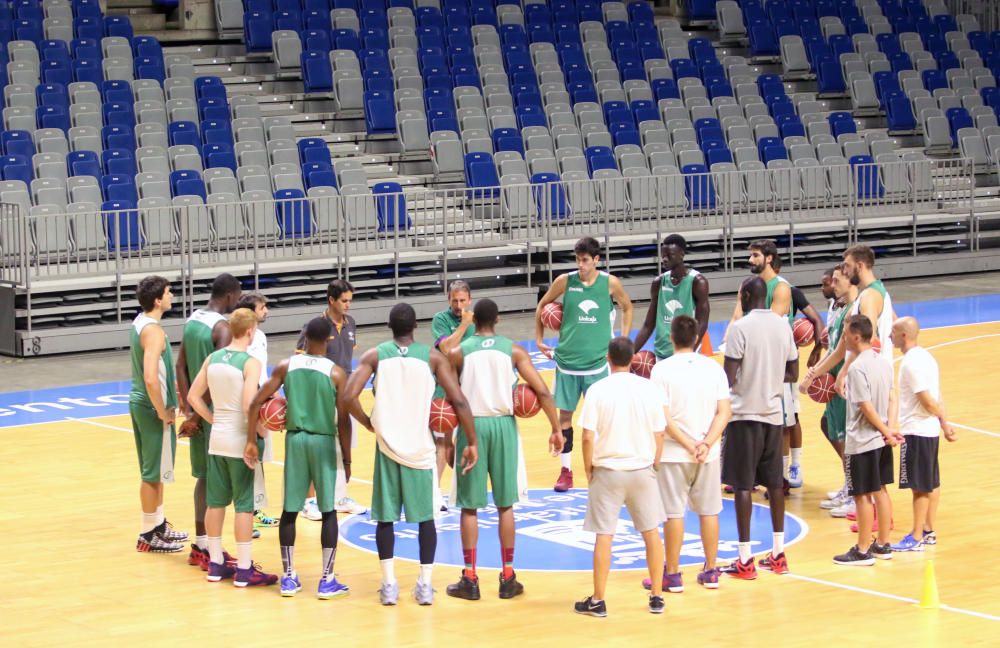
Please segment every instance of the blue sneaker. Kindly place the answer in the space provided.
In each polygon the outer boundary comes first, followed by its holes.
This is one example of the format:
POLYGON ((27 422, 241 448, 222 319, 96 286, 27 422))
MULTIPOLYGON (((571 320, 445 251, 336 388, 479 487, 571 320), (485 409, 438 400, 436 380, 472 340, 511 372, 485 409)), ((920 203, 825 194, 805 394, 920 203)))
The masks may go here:
POLYGON ((302 586, 297 574, 289 576, 284 574, 281 578, 280 585, 280 592, 282 597, 291 597, 295 596, 297 592, 301 590, 302 586))
POLYGON ((892 544, 891 548, 893 552, 921 552, 925 550, 922 542, 913 538, 912 534, 907 534, 904 538, 897 543, 892 544))
POLYGON ((224 579, 231 578, 234 576, 236 569, 228 564, 220 564, 209 562, 208 571, 206 578, 209 582, 218 582, 224 579))
POLYGON ((397 604, 399 595, 399 588, 398 583, 387 584, 383 582, 378 591, 381 604, 387 606, 397 604))
POLYGON ((789 475, 788 482, 790 488, 801 488, 803 484, 803 478, 801 466, 796 464, 791 464, 789 470, 789 475))
POLYGON ((348 595, 350 591, 348 586, 340 583, 334 577, 328 581, 322 578, 319 583, 317 595, 318 598, 324 600, 348 595))

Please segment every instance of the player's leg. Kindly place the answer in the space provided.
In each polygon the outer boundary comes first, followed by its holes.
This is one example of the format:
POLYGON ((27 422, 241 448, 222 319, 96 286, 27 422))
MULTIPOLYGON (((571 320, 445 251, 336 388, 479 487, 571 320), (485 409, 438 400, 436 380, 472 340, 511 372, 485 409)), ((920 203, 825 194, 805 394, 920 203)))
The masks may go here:
POLYGON ((884 560, 892 558, 892 550, 889 540, 893 519, 891 499, 885 487, 894 483, 893 472, 893 460, 892 449, 889 445, 877 450, 878 466, 878 488, 873 497, 877 518, 881 520, 877 530, 877 542, 872 543, 871 552, 875 558, 884 560))
POLYGON ((773 541, 771 553, 760 561, 760 566, 777 574, 788 573, 787 561, 784 555, 784 522, 785 502, 783 478, 781 474, 781 459, 780 455, 782 432, 779 426, 761 424, 764 446, 757 468, 757 477, 761 484, 767 489, 772 527, 772 535, 773 541))
POLYGON ((558 366, 556 370, 554 390, 555 405, 559 411, 560 424, 565 441, 560 457, 561 465, 560 474, 554 487, 556 492, 564 492, 573 488, 572 455, 574 432, 572 425, 572 418, 583 392, 583 377, 564 373, 558 366))
MULTIPOLYGON (((459 582, 447 586, 446 591, 448 596, 470 600, 479 600, 481 596, 476 568, 478 536, 478 520, 477 509, 484 508, 488 505, 487 488, 488 462, 491 450, 490 438, 489 419, 484 417, 477 417, 475 421, 477 434, 478 460, 475 466, 466 474, 456 470, 457 490, 456 504, 461 510, 460 530, 464 562, 464 567, 459 582)), ((456 437, 456 457, 460 457, 468 445, 465 434, 460 432, 456 437)))
POLYGON ((207 489, 206 482, 208 459, 208 450, 211 427, 207 422, 202 422, 195 433, 189 440, 191 473, 195 480, 193 495, 195 530, 195 539, 189 559, 189 564, 198 564, 202 567, 203 571, 207 570, 209 559, 205 522, 207 489))
MULTIPOLYGON (((498 510, 499 522, 498 529, 501 551, 502 570, 500 576, 499 597, 503 599, 513 598, 523 593, 523 585, 517 581, 514 569, 515 537, 516 532, 513 505, 519 501, 518 480, 519 437, 515 418, 511 417, 494 417, 489 424, 491 429, 488 435, 488 455, 486 459, 493 495, 494 503, 498 510)), ((482 461, 482 442, 480 441, 480 461, 482 461)), ((477 434, 480 427, 477 421, 477 434)))
POLYGON ((226 508, 233 499, 233 486, 224 456, 208 455, 205 478, 206 486, 206 507, 205 521, 209 558, 208 572, 206 579, 211 582, 217 582, 233 576, 235 571, 225 558, 223 553, 222 536, 226 508))
POLYGON ((401 490, 400 465, 390 460, 376 446, 375 457, 371 518, 377 522, 376 533, 376 544, 382 577, 382 581, 379 591, 380 602, 384 605, 394 605, 398 602, 399 588, 394 572, 394 522, 399 520, 403 503, 401 490))
POLYGON ((800 407, 798 383, 788 383, 786 387, 786 397, 789 402, 787 406, 790 412, 790 424, 787 428, 789 432, 789 456, 788 479, 790 488, 801 488, 803 481, 803 476, 801 462, 803 443, 801 423, 799 417, 800 407))
POLYGON ((172 479, 175 438, 172 431, 166 433, 163 424, 156 415, 154 410, 140 405, 130 405, 130 413, 140 470, 140 502, 142 517, 136 548, 138 552, 173 553, 183 550, 183 541, 187 539, 187 534, 172 529, 162 516, 163 478, 172 479))
MULTIPOLYGON (((225 458, 233 488, 233 501, 235 512, 234 524, 237 546, 237 568, 234 578, 234 584, 238 587, 274 585, 279 580, 277 575, 263 572, 252 560, 252 542, 255 494, 255 470, 249 468, 241 458, 225 458)), ((258 456, 262 456, 264 449, 263 439, 257 438, 258 456)))
POLYGON ((871 533, 875 513, 871 498, 872 493, 880 489, 878 485, 878 471, 877 460, 873 451, 847 456, 846 479, 850 496, 854 498, 857 514, 857 524, 858 532, 856 544, 843 554, 833 556, 834 564, 852 566, 868 566, 874 564, 875 559, 869 551, 871 540, 871 533))
MULTIPOLYGON (((335 492, 336 512, 359 515, 367 512, 367 508, 349 496, 348 487, 339 443, 335 444, 336 462, 336 485, 335 492)), ((355 420, 352 416, 350 420, 351 447, 355 447, 356 442, 355 420)))
POLYGON ((318 598, 327 599, 348 594, 350 590, 347 586, 337 581, 334 570, 339 533, 336 506, 336 486, 340 469, 338 448, 339 444, 336 435, 308 435, 308 451, 309 473, 315 490, 317 504, 322 517, 321 536, 322 558, 322 569, 317 591, 318 598))
POLYGON ((302 588, 294 564, 294 552, 296 537, 296 519, 304 505, 311 483, 308 460, 308 432, 297 431, 285 433, 285 462, 283 480, 283 492, 282 513, 279 525, 279 540, 283 570, 280 587, 282 596, 293 596, 302 588))
POLYGON ((399 466, 398 470, 401 500, 407 521, 418 524, 418 540, 420 565, 418 578, 413 594, 419 605, 431 605, 433 601, 432 572, 437 543, 437 534, 434 522, 434 490, 433 469, 422 470, 399 466))
POLYGON ((747 421, 731 421, 723 437, 721 480, 733 488, 735 510, 738 535, 739 558, 721 571, 732 576, 746 580, 751 580, 757 577, 756 567, 753 556, 750 537, 750 522, 752 511, 752 491, 754 487, 757 461, 760 454, 763 450, 763 431, 758 428, 759 424, 747 421))

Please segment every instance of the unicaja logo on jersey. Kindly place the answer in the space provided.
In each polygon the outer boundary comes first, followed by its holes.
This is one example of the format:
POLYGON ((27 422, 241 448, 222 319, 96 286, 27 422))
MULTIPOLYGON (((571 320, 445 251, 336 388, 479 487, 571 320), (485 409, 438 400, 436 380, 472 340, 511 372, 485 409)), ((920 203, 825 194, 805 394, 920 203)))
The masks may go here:
POLYGON ((496 341, 491 338, 483 341, 481 345, 481 348, 490 348, 494 346, 495 342, 496 341))
POLYGON ((577 307, 585 314, 578 317, 578 322, 585 323, 597 323, 597 317, 588 314, 593 310, 599 308, 599 305, 594 301, 589 299, 581 302, 577 307))
POLYGON ((670 300, 665 303, 665 309, 672 315, 679 309, 683 308, 683 304, 676 300, 670 300))

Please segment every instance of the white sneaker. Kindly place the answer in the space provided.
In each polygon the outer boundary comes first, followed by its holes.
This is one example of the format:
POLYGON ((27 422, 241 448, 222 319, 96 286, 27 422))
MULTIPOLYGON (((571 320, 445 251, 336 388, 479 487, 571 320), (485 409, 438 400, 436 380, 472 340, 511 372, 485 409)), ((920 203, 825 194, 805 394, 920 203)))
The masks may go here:
POLYGON ((849 500, 853 501, 852 498, 843 493, 837 493, 836 496, 826 500, 821 501, 820 506, 821 509, 830 510, 838 508, 847 504, 849 500))
POLYGON ((841 506, 830 510, 830 516, 837 518, 846 518, 849 513, 856 513, 856 506, 853 497, 850 500, 841 506))
POLYGON ((301 512, 302 516, 309 520, 316 521, 322 520, 322 514, 318 508, 316 498, 307 498, 301 512))
POLYGON ((346 513, 359 515, 365 513, 368 509, 349 497, 344 497, 337 501, 335 505, 335 510, 339 513, 346 513))
POLYGON ((830 491, 826 493, 828 499, 835 499, 843 495, 846 495, 847 491, 846 484, 839 489, 840 490, 834 491, 830 491))

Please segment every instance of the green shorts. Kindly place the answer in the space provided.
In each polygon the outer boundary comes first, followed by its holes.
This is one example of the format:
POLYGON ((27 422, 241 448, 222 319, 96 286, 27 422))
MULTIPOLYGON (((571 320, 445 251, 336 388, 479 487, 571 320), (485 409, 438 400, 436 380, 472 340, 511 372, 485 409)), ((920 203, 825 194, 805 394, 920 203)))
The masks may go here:
POLYGON ((844 442, 846 438, 846 426, 847 412, 846 401, 839 396, 835 396, 827 403, 824 415, 827 427, 826 434, 828 439, 833 442, 844 442))
POLYGON ((605 368, 597 373, 586 375, 578 375, 565 373, 557 365, 556 372, 554 395, 557 409, 571 412, 575 411, 580 400, 586 393, 590 386, 609 375, 609 369, 605 368))
MULTIPOLYGON (((232 502, 237 513, 252 513, 255 509, 255 471, 250 469, 242 459, 209 454, 206 469, 206 498, 207 506, 213 508, 225 508, 232 502)), ((258 452, 263 453, 263 439, 258 439, 258 452)))
POLYGON ((206 477, 207 473, 208 454, 209 440, 211 432, 211 425, 203 421, 200 426, 198 433, 189 438, 190 448, 190 453, 191 473, 194 478, 198 479, 206 477))
POLYGON ((395 522, 401 520, 401 512, 405 510, 406 522, 417 523, 432 520, 434 516, 434 507, 433 503, 435 487, 432 469, 415 469, 403 466, 387 457, 376 446, 372 498, 371 519, 380 522, 395 522))
MULTIPOLYGON (((518 465, 518 430, 514 416, 475 417, 475 426, 478 450, 478 462, 466 476, 456 469, 457 485, 457 507, 465 509, 481 509, 487 507, 487 475, 491 483, 494 503, 498 508, 506 508, 518 502, 517 473, 518 465)), ((457 437, 456 461, 467 445, 465 435, 460 432, 457 437)))
POLYGON ((170 443, 168 448, 164 443, 164 425, 153 408, 139 404, 129 403, 129 409, 139 463, 142 481, 149 483, 159 483, 164 480, 172 481, 176 446, 176 437, 174 426, 170 426, 169 437, 170 443))
POLYGON ((301 431, 288 431, 285 436, 284 494, 283 511, 296 512, 302 509, 311 483, 315 486, 318 509, 324 513, 333 511, 335 506, 335 494, 337 465, 336 452, 337 437, 333 435, 317 434, 301 431))

